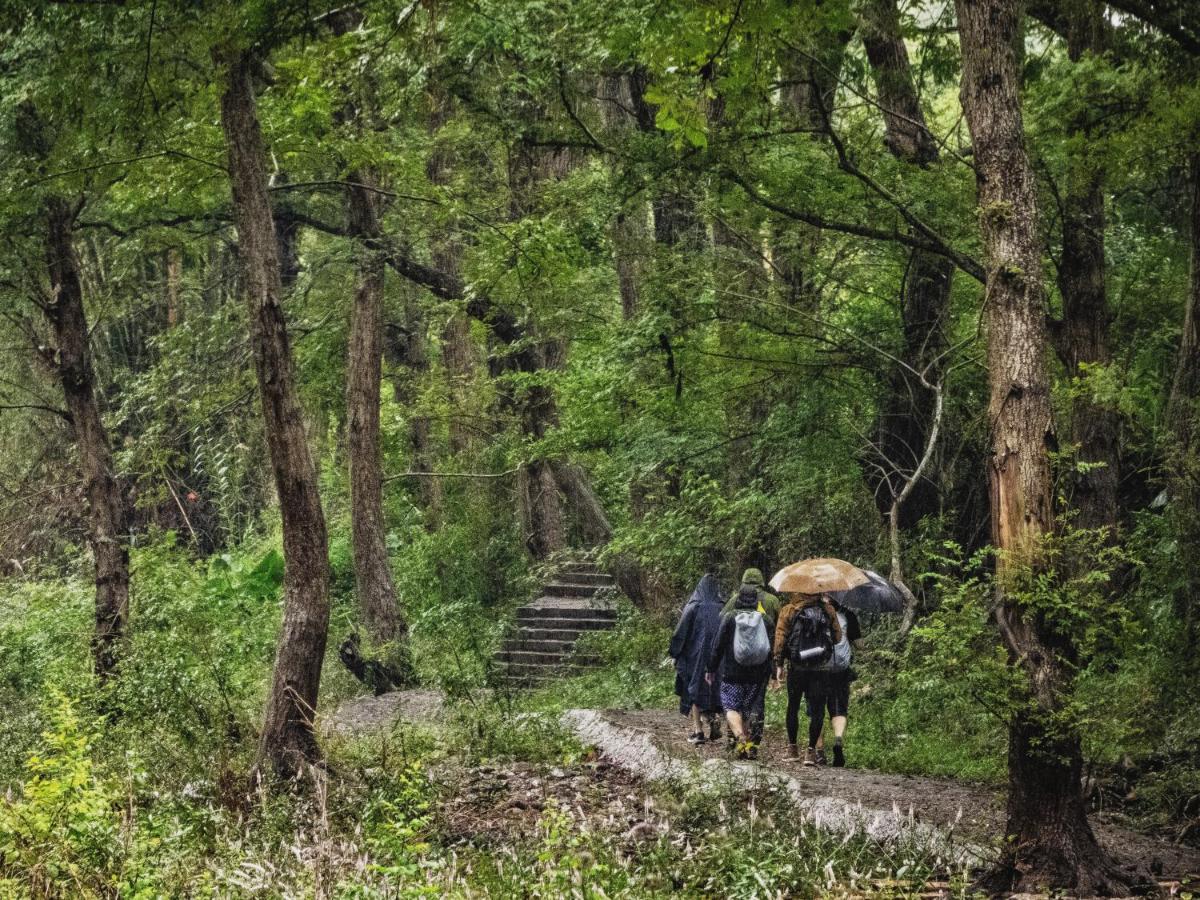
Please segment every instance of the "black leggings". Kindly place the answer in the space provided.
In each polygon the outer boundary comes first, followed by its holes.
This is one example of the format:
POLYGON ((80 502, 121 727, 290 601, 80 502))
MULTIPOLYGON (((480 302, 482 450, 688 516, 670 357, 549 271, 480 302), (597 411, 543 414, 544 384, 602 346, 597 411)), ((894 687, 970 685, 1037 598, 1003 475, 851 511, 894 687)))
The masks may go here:
POLYGON ((825 706, 825 685, 821 673, 790 667, 787 676, 787 698, 786 726, 789 744, 796 744, 799 727, 799 714, 801 703, 807 695, 809 717, 808 740, 809 747, 815 747, 823 729, 825 706))

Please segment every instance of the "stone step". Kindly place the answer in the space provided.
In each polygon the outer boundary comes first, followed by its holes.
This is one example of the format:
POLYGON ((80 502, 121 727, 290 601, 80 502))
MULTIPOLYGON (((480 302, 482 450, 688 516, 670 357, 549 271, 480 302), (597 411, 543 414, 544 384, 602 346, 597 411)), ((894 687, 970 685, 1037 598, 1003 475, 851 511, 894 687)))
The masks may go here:
POLYGON ((539 665, 555 668, 570 664, 575 666, 584 665, 594 665, 599 662, 594 656, 578 655, 568 652, 542 652, 519 650, 502 650, 497 652, 496 657, 498 661, 510 664, 539 665))
POLYGON ((574 625, 582 620, 565 620, 572 624, 562 627, 521 627, 508 639, 518 641, 547 642, 569 643, 574 644, 576 640, 585 634, 598 630, 606 630, 611 627, 611 622, 604 622, 600 627, 592 628, 579 628, 574 625))
POLYGON ((574 650, 577 637, 584 632, 575 632, 571 637, 563 639, 543 639, 526 637, 521 632, 515 637, 507 639, 502 646, 502 651, 526 651, 568 654, 574 650))
POLYGON ((581 604, 575 605, 546 603, 540 602, 521 607, 517 611, 518 624, 523 624, 531 620, 543 621, 548 620, 576 619, 596 621, 615 622, 617 617, 616 611, 606 607, 581 604))
POLYGON ((612 575, 596 570, 584 571, 565 570, 558 573, 553 581, 577 584, 583 584, 603 588, 616 588, 616 582, 612 575))
POLYGON ((589 598, 594 597, 607 589, 598 585, 565 581, 552 581, 543 586, 546 596, 566 598, 589 598))
POLYGON ((508 677, 516 680, 539 679, 550 680, 560 677, 565 672, 573 672, 584 671, 595 668, 595 665, 585 665, 577 663, 557 666, 533 663, 508 662, 510 663, 500 663, 500 672, 508 677))
POLYGON ((602 630, 609 630, 615 627, 616 622, 612 619, 543 616, 543 617, 518 620, 518 634, 526 630, 551 631, 563 632, 567 631, 574 632, 577 638, 581 633, 602 630))

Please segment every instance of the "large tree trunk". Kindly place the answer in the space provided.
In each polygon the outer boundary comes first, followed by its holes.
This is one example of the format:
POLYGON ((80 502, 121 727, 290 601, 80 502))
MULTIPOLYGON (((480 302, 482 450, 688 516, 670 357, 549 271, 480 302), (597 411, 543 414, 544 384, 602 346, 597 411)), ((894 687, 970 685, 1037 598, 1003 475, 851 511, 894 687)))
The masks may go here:
POLYGON ((1186 649, 1195 650, 1200 634, 1200 452, 1200 315, 1200 153, 1192 153, 1188 161, 1191 196, 1190 211, 1190 286, 1168 409, 1171 439, 1167 455, 1172 514, 1181 537, 1181 557, 1186 575, 1184 587, 1177 592, 1176 611, 1185 624, 1186 649))
POLYGON ((1125 886, 1118 871, 1098 845, 1087 819, 1079 779, 1081 752, 1077 730, 1069 721, 1072 669, 1077 657, 1070 636, 1045 614, 1026 612, 1011 591, 1022 572, 1039 566, 1043 539, 1053 526, 1050 456, 1054 440, 1046 357, 1046 327, 1035 180, 1024 144, 1016 47, 1021 15, 1018 0, 956 0, 963 63, 961 97, 973 142, 980 218, 986 257, 986 313, 992 452, 989 473, 994 544, 997 548, 998 622, 1012 661, 1027 677, 1029 700, 1015 711, 1009 734, 1009 792, 1003 857, 988 881, 997 890, 1037 891, 1066 888, 1084 895, 1115 892, 1125 886))
POLYGON ((63 198, 52 198, 46 201, 47 235, 46 256, 51 292, 44 310, 55 337, 55 353, 49 357, 58 375, 73 427, 89 509, 89 542, 93 550, 95 578, 95 620, 93 638, 94 671, 103 680, 114 673, 127 623, 130 579, 128 547, 123 533, 125 506, 119 484, 114 474, 112 452, 96 392, 78 258, 73 245, 74 208, 63 198))
MULTIPOLYGON (((389 338, 386 347, 391 364, 396 367, 392 377, 394 397, 399 406, 411 410, 419 406, 423 380, 429 373, 429 356, 426 346, 426 323, 415 286, 406 285, 402 323, 389 327, 389 338)), ((434 464, 431 421, 427 414, 410 414, 409 427, 410 465, 413 472, 432 473, 434 464)), ((424 527, 429 533, 438 530, 442 521, 443 495, 439 479, 431 474, 415 476, 418 504, 423 514, 424 527)))
MULTIPOLYGON (((522 465, 517 478, 519 512, 526 546, 535 559, 543 559, 569 545, 568 519, 564 496, 555 473, 557 460, 546 456, 535 456, 522 465)), ((547 149, 522 141, 515 147, 509 163, 510 211, 514 219, 535 213, 537 190, 547 181, 563 177, 573 168, 576 159, 566 150, 547 149)), ((553 388, 542 377, 513 399, 523 437, 532 444, 542 441, 558 424, 558 410, 553 388)), ((557 338, 542 338, 511 354, 505 363, 508 368, 527 373, 561 370, 565 363, 565 343, 557 338)))
POLYGON ((379 644, 405 640, 407 628, 398 606, 385 543, 386 525, 383 514, 380 433, 380 398, 383 343, 383 299, 385 268, 381 255, 366 245, 380 236, 377 198, 370 190, 374 183, 374 175, 364 169, 349 180, 363 186, 347 188, 348 231, 361 240, 356 243, 358 281, 351 316, 346 394, 354 567, 356 590, 361 620, 370 636, 379 644))
MULTIPOLYGON (((476 371, 476 353, 471 334, 470 322, 463 311, 454 313, 446 322, 441 334, 441 350, 451 412, 448 425, 450 450, 453 455, 471 448, 475 443, 470 414, 477 408, 472 402, 472 385, 476 371)), ((432 240, 432 259, 436 268, 457 281, 461 279, 463 246, 461 239, 453 232, 453 226, 447 226, 435 233, 432 240)), ((431 183, 441 188, 450 187, 455 161, 450 149, 436 145, 426 165, 427 176, 431 183)), ((435 86, 431 98, 430 128, 436 142, 437 132, 449 119, 452 111, 451 98, 435 86)))
MULTIPOLYGON (((628 321, 635 319, 640 311, 642 287, 644 276, 644 256, 647 250, 649 217, 646 205, 640 193, 617 212, 610 229, 614 261, 623 318, 628 321)), ((625 139, 638 125, 630 83, 632 78, 626 74, 612 74, 601 77, 599 86, 601 116, 609 133, 618 141, 625 139)), ((613 176, 620 183, 623 173, 620 162, 616 160, 613 164, 613 176)))
MULTIPOLYGON (((1063 301, 1063 319, 1057 347, 1069 377, 1085 377, 1086 365, 1107 365, 1111 360, 1109 344, 1110 315, 1106 293, 1104 236, 1105 228, 1104 188, 1105 176, 1103 164, 1091 158, 1087 145, 1087 111, 1080 111, 1079 121, 1071 124, 1076 144, 1084 149, 1070 162, 1062 204, 1062 251, 1058 282, 1063 301)), ((1120 419, 1110 405, 1095 402, 1084 392, 1072 401, 1072 443, 1079 445, 1079 460, 1090 467, 1076 477, 1073 501, 1079 513, 1075 524, 1082 528, 1117 527, 1119 466, 1117 439, 1120 419)), ((1069 57, 1076 62, 1086 53, 1102 52, 1104 29, 1102 5, 1091 0, 1080 0, 1067 6, 1069 57)))
MULTIPOLYGON (((895 0, 867 0, 860 6, 861 32, 883 114, 886 146, 896 158, 913 166, 926 167, 939 163, 938 147, 925 122, 900 25, 899 13, 895 0)), ((945 327, 954 265, 943 257, 919 251, 912 251, 902 286, 901 317, 904 341, 903 362, 924 375, 930 384, 940 383, 944 366, 941 359, 947 345, 945 327)), ((932 426, 934 395, 907 370, 896 366, 889 375, 889 386, 879 418, 879 454, 890 473, 886 478, 887 489, 875 491, 881 511, 889 511, 893 499, 900 494, 922 457, 932 426)), ((938 512, 940 504, 937 484, 925 476, 915 483, 899 511, 901 528, 911 528, 924 516, 938 512)))
MULTIPOLYGON (((821 110, 832 109, 847 46, 852 36, 849 32, 820 29, 811 36, 812 53, 792 52, 785 57, 781 72, 783 87, 780 93, 780 117, 782 125, 819 137, 823 128, 821 110)), ((795 306, 810 314, 818 313, 817 281, 814 277, 814 263, 821 245, 820 229, 794 222, 775 222, 771 241, 772 266, 778 295, 786 304, 795 306)))
POLYGON ((268 446, 281 512, 285 561, 283 622, 258 751, 257 770, 268 764, 281 776, 295 776, 306 761, 316 761, 318 748, 313 728, 329 621, 327 532, 319 494, 317 471, 308 444, 282 302, 283 292, 275 230, 264 171, 264 151, 252 83, 253 55, 243 51, 229 58, 227 82, 221 98, 221 120, 227 148, 235 221, 250 313, 251 338, 268 446))

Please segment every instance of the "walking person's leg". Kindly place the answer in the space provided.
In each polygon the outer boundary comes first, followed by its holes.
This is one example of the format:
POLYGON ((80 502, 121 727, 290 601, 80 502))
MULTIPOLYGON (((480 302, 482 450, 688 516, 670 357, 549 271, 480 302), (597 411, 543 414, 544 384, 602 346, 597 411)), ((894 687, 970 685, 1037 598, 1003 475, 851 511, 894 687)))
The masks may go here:
POLYGON ((745 725, 741 711, 733 709, 726 709, 726 718, 730 729, 736 739, 744 742, 746 738, 745 725))
POLYGON ((843 742, 848 720, 848 711, 850 688, 850 675, 848 671, 839 674, 831 686, 828 703, 834 739, 833 756, 833 766, 838 767, 843 767, 845 762, 843 742))
POLYGON ((749 704, 747 729, 749 733, 749 739, 753 746, 749 749, 751 758, 757 758, 758 747, 762 742, 765 724, 765 705, 768 681, 764 679, 758 687, 749 704))
POLYGON ((689 735, 689 742, 696 744, 703 743, 705 739, 704 732, 703 720, 699 706, 693 703, 690 710, 690 717, 691 729, 689 735))
POLYGON ((805 754, 805 765, 817 765, 819 760, 817 748, 822 736, 826 703, 826 688, 825 681, 821 673, 817 672, 810 675, 807 686, 808 738, 808 748, 805 754))
POLYGON ((805 694, 805 688, 802 671, 789 668, 787 675, 787 703, 785 720, 788 743, 789 758, 794 759, 798 758, 797 740, 799 725, 799 709, 805 694))

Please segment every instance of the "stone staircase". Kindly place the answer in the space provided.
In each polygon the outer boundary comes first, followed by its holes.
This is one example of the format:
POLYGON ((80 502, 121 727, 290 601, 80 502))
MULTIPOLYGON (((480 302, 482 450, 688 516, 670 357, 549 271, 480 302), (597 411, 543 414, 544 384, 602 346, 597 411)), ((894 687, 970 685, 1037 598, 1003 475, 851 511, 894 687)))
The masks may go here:
POLYGON ((590 563, 566 563, 543 588, 543 596, 517 610, 514 628, 495 657, 498 669, 512 682, 529 684, 551 679, 565 671, 594 667, 598 660, 574 654, 576 641, 585 633, 613 628, 617 617, 613 598, 617 590, 614 578, 590 563))

